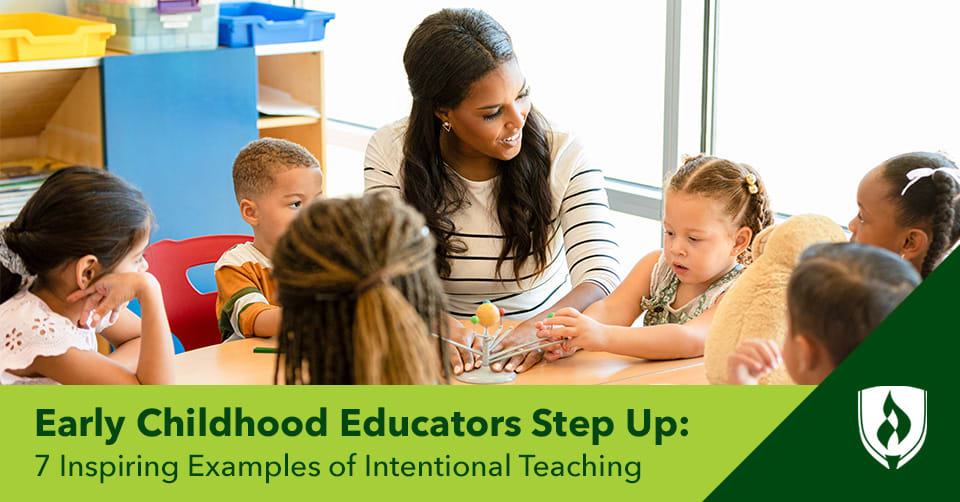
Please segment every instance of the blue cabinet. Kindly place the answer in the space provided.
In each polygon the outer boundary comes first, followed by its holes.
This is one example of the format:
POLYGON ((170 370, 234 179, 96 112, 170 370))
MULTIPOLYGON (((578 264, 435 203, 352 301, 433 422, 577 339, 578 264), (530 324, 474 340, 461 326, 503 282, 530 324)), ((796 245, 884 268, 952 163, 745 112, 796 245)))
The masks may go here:
POLYGON ((201 51, 105 57, 102 63, 102 88, 105 164, 107 169, 129 181, 142 190, 156 215, 158 225, 152 240, 185 238, 213 234, 250 234, 250 229, 240 217, 233 190, 232 165, 234 157, 243 146, 259 137, 257 125, 257 58, 252 47, 201 51))

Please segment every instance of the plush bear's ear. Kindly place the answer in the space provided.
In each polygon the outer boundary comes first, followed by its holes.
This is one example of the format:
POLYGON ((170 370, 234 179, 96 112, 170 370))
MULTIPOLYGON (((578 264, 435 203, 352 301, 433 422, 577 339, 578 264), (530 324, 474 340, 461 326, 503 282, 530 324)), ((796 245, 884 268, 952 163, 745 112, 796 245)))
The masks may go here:
POLYGON ((763 253, 765 246, 770 236, 778 225, 771 225, 760 231, 754 239, 752 247, 752 258, 755 260, 763 253))

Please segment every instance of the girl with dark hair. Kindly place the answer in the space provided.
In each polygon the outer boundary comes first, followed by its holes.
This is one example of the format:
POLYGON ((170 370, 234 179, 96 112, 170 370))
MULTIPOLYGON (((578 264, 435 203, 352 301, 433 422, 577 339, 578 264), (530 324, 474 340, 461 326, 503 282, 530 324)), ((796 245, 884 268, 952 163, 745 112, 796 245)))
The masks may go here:
POLYGON ((857 190, 857 215, 850 221, 851 241, 878 246, 894 252, 913 264, 923 277, 927 277, 947 255, 960 238, 960 171, 952 161, 940 153, 912 152, 894 157, 877 166, 863 177, 857 190))
POLYGON ((71 166, 53 173, 30 199, 15 220, 0 234, 0 384, 167 384, 173 382, 173 346, 158 281, 146 271, 148 266, 142 255, 148 243, 154 217, 140 192, 119 178, 99 169, 71 166), (108 357, 97 352, 96 332, 101 334, 117 349, 108 357), (127 302, 137 298, 142 308, 142 321, 125 308, 127 302), (127 360, 139 353, 136 367, 130 370, 116 361, 127 360))
MULTIPOLYGON (((377 130, 367 147, 365 167, 365 191, 383 190, 397 192, 423 215, 436 241, 436 266, 449 299, 448 324, 452 339, 472 343, 472 333, 453 319, 470 317, 483 300, 491 300, 506 310, 506 318, 522 321, 504 344, 508 346, 536 340, 535 324, 545 313, 565 306, 582 309, 611 292, 620 283, 615 241, 600 169, 591 166, 581 143, 568 133, 550 127, 531 103, 530 87, 522 74, 508 34, 496 21, 482 11, 470 9, 446 9, 425 18, 410 37, 403 58, 413 102, 410 117, 377 130)), ((540 351, 492 365, 494 370, 525 371, 542 358, 540 351)), ((480 366, 467 351, 451 351, 455 374, 480 366)), ((549 359, 570 354, 557 351, 549 359)))
POLYGON ((878 246, 894 252, 913 264, 923 278, 927 277, 946 256, 960 238, 960 169, 948 158, 938 153, 915 152, 894 156, 872 170, 861 180, 857 194, 858 214, 848 223, 852 233, 851 241, 878 246))
POLYGON ((444 335, 444 295, 434 267, 434 242, 420 215, 392 194, 376 193, 357 199, 332 199, 315 201, 299 215, 280 239, 274 251, 274 273, 283 310, 278 350, 284 362, 284 381, 289 384, 434 384, 446 380, 447 373, 440 361, 447 344, 430 334, 444 335))

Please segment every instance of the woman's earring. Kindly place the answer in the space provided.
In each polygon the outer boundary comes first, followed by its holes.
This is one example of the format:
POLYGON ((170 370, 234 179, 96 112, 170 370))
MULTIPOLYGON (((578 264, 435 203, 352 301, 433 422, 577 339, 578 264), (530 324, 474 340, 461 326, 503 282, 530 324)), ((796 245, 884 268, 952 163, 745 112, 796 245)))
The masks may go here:
POLYGON ((452 129, 451 124, 447 121, 443 121, 442 123, 442 127, 445 131, 449 133, 452 129))

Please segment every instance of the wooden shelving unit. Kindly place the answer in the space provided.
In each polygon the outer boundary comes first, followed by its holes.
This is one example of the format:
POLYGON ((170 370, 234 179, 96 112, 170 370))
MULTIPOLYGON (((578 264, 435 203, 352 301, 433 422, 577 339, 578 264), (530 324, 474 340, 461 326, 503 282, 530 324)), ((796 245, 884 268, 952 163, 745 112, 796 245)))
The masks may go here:
POLYGON ((79 164, 104 168, 99 58, 74 58, 32 62, 0 63, 0 161, 39 157, 47 157, 72 164, 79 164))
POLYGON ((119 55, 108 51, 106 56, 52 60, 0 63, 0 162, 44 157, 70 164, 79 164, 108 169, 141 189, 161 223, 154 238, 182 239, 199 235, 241 233, 249 228, 237 215, 230 172, 234 156, 247 143, 259 137, 277 137, 301 144, 317 158, 326 174, 323 50, 322 41, 238 48, 137 55, 119 55), (315 108, 321 117, 288 116, 260 117, 256 108, 259 83, 290 94, 292 98, 315 108))
POLYGON ((306 125, 310 125, 318 123, 321 119, 313 117, 301 116, 278 116, 274 117, 262 117, 258 119, 257 124, 258 129, 262 130, 267 129, 287 127, 306 125))
POLYGON ((259 137, 274 137, 288 140, 302 145, 319 160, 326 179, 326 117, 324 105, 324 75, 323 42, 319 41, 287 44, 267 45, 254 47, 258 62, 258 83, 289 93, 296 100, 313 106, 322 115, 319 119, 312 117, 263 117, 258 120, 259 137))

